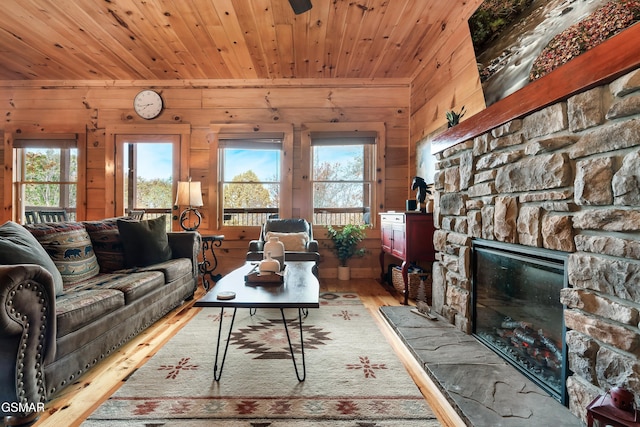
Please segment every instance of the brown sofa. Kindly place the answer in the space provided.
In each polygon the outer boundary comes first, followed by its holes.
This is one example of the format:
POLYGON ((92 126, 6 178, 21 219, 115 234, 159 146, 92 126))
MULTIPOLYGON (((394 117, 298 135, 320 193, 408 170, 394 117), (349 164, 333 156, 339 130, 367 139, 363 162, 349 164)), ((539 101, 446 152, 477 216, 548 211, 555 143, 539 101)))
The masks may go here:
POLYGON ((163 220, 134 221, 114 218, 101 221, 72 222, 28 225, 24 227, 10 221, 0 227, 0 402, 8 402, 1 409, 6 424, 18 419, 28 419, 59 391, 71 384, 92 367, 185 300, 192 298, 196 288, 198 268, 197 259, 201 239, 197 232, 166 233, 163 220))

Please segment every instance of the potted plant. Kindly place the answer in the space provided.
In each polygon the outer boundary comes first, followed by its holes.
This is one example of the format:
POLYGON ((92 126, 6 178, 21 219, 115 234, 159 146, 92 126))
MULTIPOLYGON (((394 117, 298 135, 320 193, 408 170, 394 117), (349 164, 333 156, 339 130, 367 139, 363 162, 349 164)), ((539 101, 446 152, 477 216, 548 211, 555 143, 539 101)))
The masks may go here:
POLYGON ((465 110, 465 106, 462 106, 460 112, 455 112, 455 110, 447 111, 445 115, 448 123, 448 127, 450 128, 458 124, 459 124, 460 119, 463 117, 466 112, 465 110))
POLYGON ((332 249, 336 255, 340 263, 338 270, 338 278, 341 280, 348 280, 350 277, 350 271, 346 261, 355 256, 363 256, 367 251, 363 248, 357 248, 358 244, 366 237, 365 231, 366 227, 365 225, 348 224, 341 227, 335 228, 330 225, 327 228, 327 236, 332 242, 332 249))

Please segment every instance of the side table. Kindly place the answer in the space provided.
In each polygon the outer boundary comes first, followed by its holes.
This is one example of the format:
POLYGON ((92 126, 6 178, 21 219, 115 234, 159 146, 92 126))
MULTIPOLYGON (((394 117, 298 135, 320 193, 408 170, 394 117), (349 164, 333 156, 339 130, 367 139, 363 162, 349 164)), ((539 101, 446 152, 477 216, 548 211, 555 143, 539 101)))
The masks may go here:
POLYGON ((220 274, 212 274, 219 264, 215 252, 214 247, 220 247, 224 239, 224 235, 201 235, 202 243, 201 249, 202 253, 202 261, 199 265, 199 270, 202 277, 203 286, 206 291, 210 291, 211 285, 209 279, 214 282, 216 282, 221 279, 222 275, 220 274), (210 253, 212 260, 207 259, 207 251, 210 253))

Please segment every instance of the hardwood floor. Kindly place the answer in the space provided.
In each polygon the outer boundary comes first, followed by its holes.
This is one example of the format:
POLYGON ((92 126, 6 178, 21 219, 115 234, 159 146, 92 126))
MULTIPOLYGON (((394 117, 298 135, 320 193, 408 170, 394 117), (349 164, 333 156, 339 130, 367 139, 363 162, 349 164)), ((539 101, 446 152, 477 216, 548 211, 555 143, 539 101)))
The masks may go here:
MULTIPOLYGON (((76 426, 81 424, 96 408, 119 388, 125 378, 130 375, 150 358, 201 309, 192 307, 193 300, 174 310, 79 379, 77 383, 68 387, 45 407, 45 412, 34 425, 39 427, 50 426, 76 426)), ((401 298, 394 290, 381 285, 378 281, 371 279, 353 279, 349 281, 342 281, 331 279, 321 279, 321 291, 340 292, 357 292, 364 304, 368 309, 386 338, 392 346, 440 421, 445 426, 464 426, 464 423, 440 393, 435 385, 379 313, 380 306, 401 304, 401 298)), ((204 292, 200 286, 194 300, 202 296, 204 292)))

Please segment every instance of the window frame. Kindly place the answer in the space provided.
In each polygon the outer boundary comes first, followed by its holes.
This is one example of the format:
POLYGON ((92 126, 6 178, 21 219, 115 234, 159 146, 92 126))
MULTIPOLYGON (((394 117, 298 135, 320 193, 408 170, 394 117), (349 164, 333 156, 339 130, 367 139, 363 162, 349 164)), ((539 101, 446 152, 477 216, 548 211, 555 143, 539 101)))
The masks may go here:
POLYGON ((292 208, 293 190, 293 124, 211 124, 210 128, 212 132, 210 136, 210 176, 218 178, 209 180, 209 194, 214 195, 208 199, 208 211, 215 214, 215 225, 217 229, 238 230, 251 230, 251 233, 260 228, 259 226, 245 226, 225 225, 223 219, 223 211, 222 172, 221 145, 223 140, 247 140, 282 139, 280 163, 280 197, 278 211, 280 217, 285 218, 295 215, 292 208))
MULTIPOLYGON (((157 123, 152 125, 140 124, 127 124, 107 125, 105 132, 105 148, 104 152, 105 172, 105 184, 104 193, 106 198, 104 205, 91 209, 91 216, 97 218, 105 218, 120 216, 124 214, 123 194, 116 194, 122 183, 116 180, 122 180, 122 176, 115 172, 122 170, 122 161, 120 156, 116 156, 116 142, 121 136, 147 138, 152 134, 161 138, 174 137, 178 139, 173 152, 173 175, 172 194, 176 194, 178 181, 187 181, 191 175, 189 162, 190 158, 189 150, 191 137, 191 124, 165 124, 157 123), (117 200, 121 201, 117 206, 117 200)), ((171 229, 175 231, 181 230, 177 216, 174 211, 171 217, 171 229)))
MULTIPOLYGON (((172 182, 171 197, 172 203, 167 207, 168 211, 163 213, 157 212, 146 212, 145 217, 155 217, 163 214, 168 216, 167 225, 171 222, 173 203, 177 189, 179 166, 178 158, 180 153, 180 135, 174 134, 117 134, 115 140, 115 166, 116 171, 115 176, 115 210, 116 216, 123 216, 127 211, 130 200, 125 200, 124 193, 124 189, 125 175, 129 166, 124 164, 123 160, 125 147, 130 144, 161 143, 172 144, 172 182)), ((130 187, 135 188, 136 180, 130 180, 130 187)), ((129 199, 133 198, 135 194, 128 192, 129 199)), ((129 162, 136 162, 136 158, 129 158, 129 162)), ((145 208, 135 206, 131 209, 143 209, 145 208)))
POLYGON ((78 220, 84 217, 84 175, 85 165, 84 150, 86 134, 74 134, 18 135, 13 135, 11 142, 13 162, 13 206, 12 217, 17 222, 22 223, 24 219, 24 190, 23 186, 29 183, 34 184, 60 185, 60 206, 50 207, 64 209, 70 214, 72 219, 78 220), (56 181, 50 181, 34 182, 25 180, 25 162, 24 149, 47 149, 60 150, 60 179, 56 181), (71 149, 76 149, 76 180, 63 179, 70 177, 70 154, 71 149), (75 185, 76 195, 76 202, 74 207, 68 206, 69 194, 68 185, 75 185))
POLYGON ((367 135, 373 132, 376 134, 375 151, 372 157, 372 163, 369 167, 369 174, 372 182, 370 208, 370 227, 378 228, 378 213, 383 209, 385 189, 385 172, 384 164, 386 140, 386 128, 384 123, 370 122, 349 122, 347 123, 303 123, 301 135, 302 161, 303 168, 305 212, 304 217, 311 222, 314 227, 319 229, 317 233, 323 234, 320 229, 326 228, 326 225, 317 225, 313 223, 314 215, 313 184, 314 186, 313 173, 312 154, 313 144, 312 140, 314 134, 341 134, 347 137, 357 137, 358 133, 367 135))
MULTIPOLYGON (((220 160, 218 170, 218 190, 220 195, 222 223, 229 228, 237 225, 224 224, 225 206, 224 207, 225 193, 224 195, 225 186, 234 182, 225 180, 225 150, 228 149, 266 150, 277 151, 279 159, 277 167, 278 177, 278 181, 259 181, 252 184, 274 185, 278 185, 278 200, 282 195, 282 161, 283 136, 282 134, 269 135, 268 139, 264 134, 260 138, 250 137, 238 137, 238 135, 224 135, 219 135, 218 154, 220 160)), ((275 215, 280 215, 280 200, 277 205, 275 215)), ((236 226, 260 225, 262 221, 258 224, 240 224, 236 226)))

